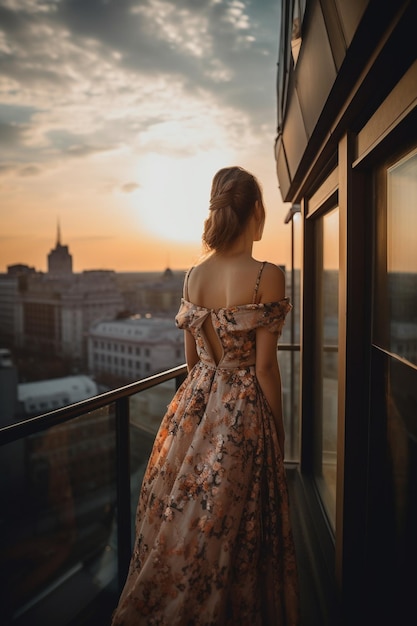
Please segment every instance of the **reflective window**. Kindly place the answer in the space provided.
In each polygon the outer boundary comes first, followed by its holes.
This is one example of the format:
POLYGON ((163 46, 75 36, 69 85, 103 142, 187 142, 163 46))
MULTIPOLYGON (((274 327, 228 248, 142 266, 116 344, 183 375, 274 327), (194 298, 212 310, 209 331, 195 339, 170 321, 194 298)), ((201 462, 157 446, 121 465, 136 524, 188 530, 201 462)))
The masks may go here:
POLYGON ((62 604, 58 599, 70 599, 73 589, 82 589, 82 594, 65 609, 65 616, 71 615, 94 600, 117 574, 117 549, 114 530, 115 500, 115 442, 114 405, 108 405, 65 423, 0 447, 0 490, 2 504, 0 546, 0 576, 2 583, 2 624, 33 624, 37 623, 62 624, 62 604), (39 615, 48 616, 49 620, 38 621, 39 615))
POLYGON ((316 253, 317 263, 316 286, 316 346, 315 369, 315 409, 314 474, 322 501, 333 529, 335 528, 337 445, 338 381, 338 295, 339 273, 338 267, 339 249, 339 213, 337 208, 317 219, 316 230, 316 253))
POLYGON ((417 224, 417 152, 416 150, 388 169, 387 176, 387 277, 385 301, 388 318, 386 322, 384 347, 417 365, 417 246, 416 242, 417 224))
POLYGON ((299 350, 300 336, 300 301, 302 245, 302 220, 300 212, 294 212, 290 220, 291 235, 291 266, 286 272, 286 293, 290 296, 293 308, 287 317, 279 347, 279 362, 281 371, 284 417, 284 427, 286 435, 285 450, 285 460, 296 462, 300 460, 299 454, 300 438, 300 396, 299 392, 300 378, 300 354, 299 350), (290 348, 286 350, 282 344, 289 344, 290 348))
POLYGON ((302 40, 302 25, 305 9, 306 4, 305 0, 295 0, 293 4, 293 17, 292 24, 291 43, 291 47, 294 64, 294 66, 297 62, 298 58, 302 40))

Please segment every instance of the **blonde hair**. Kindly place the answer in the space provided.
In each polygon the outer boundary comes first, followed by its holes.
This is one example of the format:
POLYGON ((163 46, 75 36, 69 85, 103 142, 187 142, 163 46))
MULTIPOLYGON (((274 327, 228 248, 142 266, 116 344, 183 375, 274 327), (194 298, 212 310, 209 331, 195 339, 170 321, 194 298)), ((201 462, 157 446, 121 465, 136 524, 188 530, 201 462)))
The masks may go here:
POLYGON ((257 200, 262 210, 262 222, 265 218, 265 212, 260 185, 255 177, 241 167, 234 166, 219 170, 215 175, 212 182, 209 210, 209 217, 205 220, 202 241, 207 250, 223 251, 242 233, 254 211, 257 200))

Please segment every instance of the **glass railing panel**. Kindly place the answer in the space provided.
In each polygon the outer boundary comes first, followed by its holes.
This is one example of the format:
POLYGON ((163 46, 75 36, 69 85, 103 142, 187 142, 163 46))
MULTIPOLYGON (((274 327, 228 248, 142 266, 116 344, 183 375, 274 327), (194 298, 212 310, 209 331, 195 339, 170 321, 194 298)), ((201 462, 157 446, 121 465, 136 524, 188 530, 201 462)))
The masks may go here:
POLYGON ((0 565, 1 587, 4 599, 2 603, 2 618, 6 624, 67 624, 95 599, 117 577, 117 547, 114 534, 116 501, 115 478, 115 436, 114 405, 108 405, 65 423, 0 447, 0 492, 1 502, 0 565))
POLYGON ((285 462, 299 462, 300 432, 300 351, 291 347, 287 350, 283 347, 279 347, 278 354, 278 359, 280 368, 282 387, 282 397, 285 437, 285 462))
MULTIPOLYGON (((112 403, 110 399, 102 408, 86 412, 79 417, 0 447, 0 495, 3 506, 0 511, 0 583, 3 595, 2 610, 4 623, 19 626, 52 623, 56 626, 69 624, 95 603, 95 611, 99 607, 107 621, 118 598, 118 544, 116 490, 117 479, 116 446, 116 414, 122 419, 120 400, 112 403)), ((131 537, 133 545, 135 515, 139 491, 157 430, 176 389, 177 382, 174 378, 124 398, 129 405, 131 458, 131 537)), ((299 351, 286 348, 279 351, 281 369, 286 433, 286 460, 296 460, 298 452, 299 351)), ((121 455, 125 446, 121 439, 121 455)))
POLYGON ((131 396, 129 401, 130 419, 131 478, 131 502, 132 524, 132 543, 134 536, 134 525, 138 498, 143 478, 157 431, 176 390, 176 381, 173 379, 131 396))

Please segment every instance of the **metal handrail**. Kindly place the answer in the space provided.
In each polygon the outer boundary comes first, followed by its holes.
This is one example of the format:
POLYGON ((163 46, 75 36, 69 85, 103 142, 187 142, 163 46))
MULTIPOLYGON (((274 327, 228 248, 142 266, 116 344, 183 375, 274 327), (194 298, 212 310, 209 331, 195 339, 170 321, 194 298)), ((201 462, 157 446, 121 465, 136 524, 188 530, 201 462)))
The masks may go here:
MULTIPOLYGON (((102 393, 95 396, 61 408, 30 418, 0 428, 0 446, 17 440, 73 419, 91 411, 101 408, 116 401, 136 394, 175 378, 183 379, 187 372, 187 368, 184 364, 140 380, 102 393)), ((283 344, 279 344, 279 350, 292 352, 301 350, 299 344, 283 344)))
POLYGON ((187 373, 187 365, 181 365, 150 377, 98 395, 62 408, 4 427, 0 429, 0 445, 5 445, 84 415, 92 411, 102 408, 111 404, 115 404, 116 461, 117 465, 116 479, 117 483, 116 490, 117 507, 116 511, 117 527, 118 584, 120 592, 124 585, 131 557, 130 459, 129 397, 175 378, 177 389, 187 373))
MULTIPOLYGON (((130 504, 131 500, 130 485, 130 430, 129 397, 139 393, 175 378, 177 389, 187 375, 187 366, 183 364, 146 378, 100 394, 73 404, 0 428, 0 446, 5 445, 64 423, 111 404, 115 404, 115 421, 117 477, 117 512, 118 580, 120 592, 123 588, 131 557, 131 517, 130 504)), ((300 344, 280 344, 278 350, 292 352, 300 350, 300 344)))
POLYGON ((41 415, 26 419, 20 422, 0 428, 0 445, 4 445, 65 422, 80 416, 91 411, 101 408, 117 401, 148 389, 175 378, 179 379, 185 377, 187 369, 185 364, 184 364, 149 377, 109 391, 104 392, 95 396, 41 415))

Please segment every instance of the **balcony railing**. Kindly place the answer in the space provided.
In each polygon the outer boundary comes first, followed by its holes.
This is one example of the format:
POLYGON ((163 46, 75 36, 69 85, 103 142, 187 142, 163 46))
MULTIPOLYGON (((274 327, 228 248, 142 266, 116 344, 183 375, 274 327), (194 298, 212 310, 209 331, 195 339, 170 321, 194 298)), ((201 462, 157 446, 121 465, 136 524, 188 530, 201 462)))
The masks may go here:
MULTIPOLYGON (((21 626, 40 624, 58 626, 93 622, 80 618, 94 606, 105 606, 102 597, 108 597, 107 619, 124 583, 131 555, 133 535, 133 522, 139 488, 156 432, 167 405, 186 375, 187 366, 183 365, 83 401, 0 429, 0 494, 2 505, 0 516, 0 588, 4 597, 2 603, 3 623, 21 626)), ((282 344, 279 349, 284 394, 284 410, 287 420, 286 460, 295 460, 298 448, 298 420, 294 419, 298 411, 298 365, 293 363, 300 346, 282 344)))

